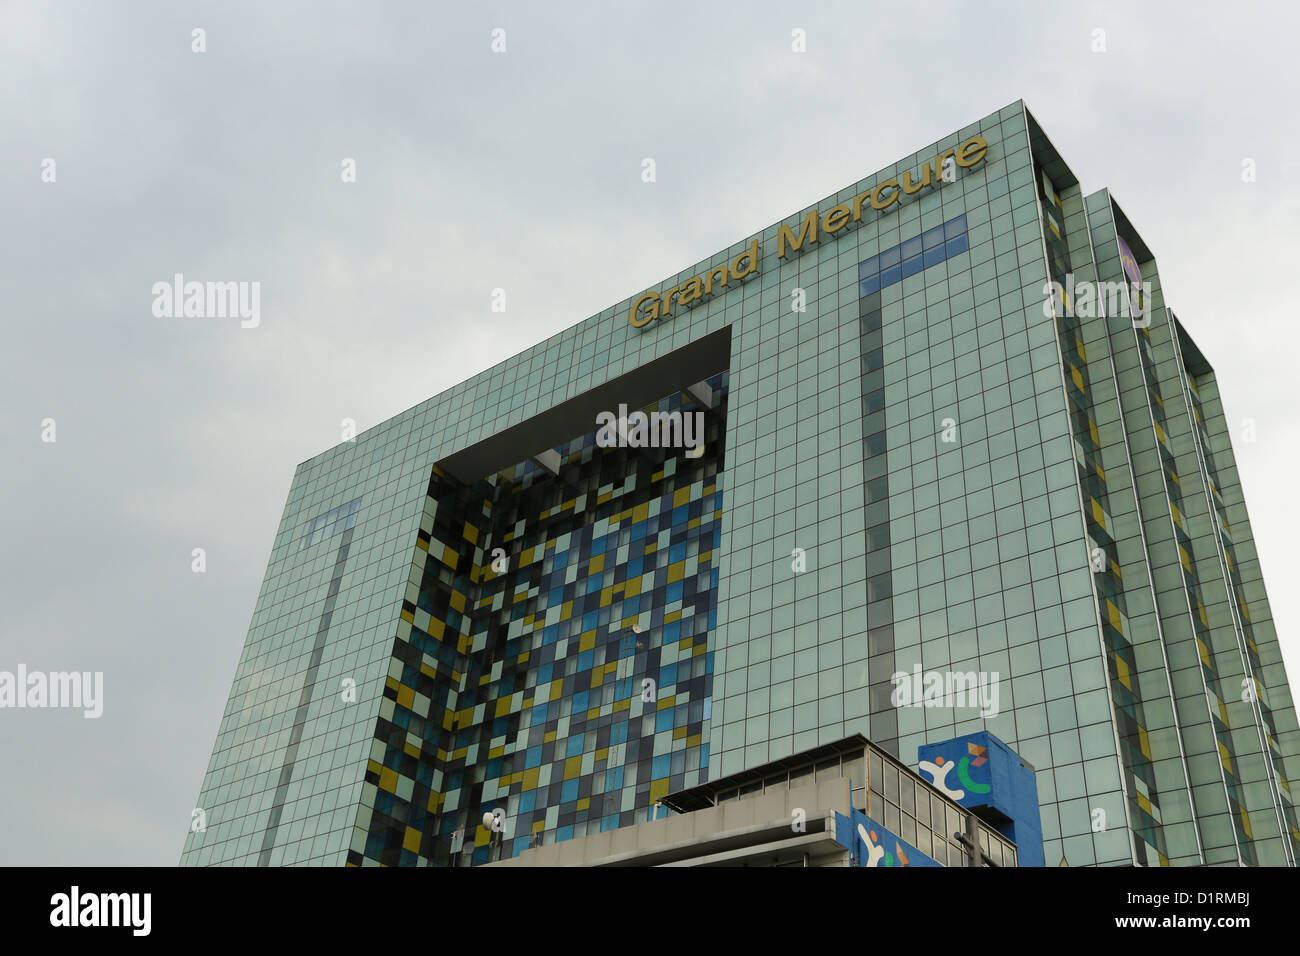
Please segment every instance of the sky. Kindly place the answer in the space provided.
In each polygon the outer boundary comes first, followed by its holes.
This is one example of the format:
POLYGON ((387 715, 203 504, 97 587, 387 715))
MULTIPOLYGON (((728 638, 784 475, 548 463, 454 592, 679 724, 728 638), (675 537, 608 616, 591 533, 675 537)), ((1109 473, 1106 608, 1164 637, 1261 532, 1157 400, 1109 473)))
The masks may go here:
POLYGON ((0 709, 0 865, 176 865, 296 465, 340 441, 343 418, 368 428, 1018 99, 1023 98, 1088 192, 1108 186, 1157 257, 1166 299, 1216 370, 1290 679, 1300 679, 1299 511, 1294 505, 1296 338, 1290 281, 1300 254, 1300 71, 1293 66, 1300 7, 1239 3, 1196 14, 1179 2, 868 5, 857 2, 533 3, 3 2, 0 20, 0 669, 103 671, 103 716, 89 720, 76 710, 0 709), (153 286, 175 276, 261 283, 258 321, 159 317, 153 286), (642 159, 655 159, 655 183, 642 182, 642 159), (193 549, 204 549, 206 572, 192 571, 193 549), (506 312, 492 311, 496 288, 506 289, 506 312))

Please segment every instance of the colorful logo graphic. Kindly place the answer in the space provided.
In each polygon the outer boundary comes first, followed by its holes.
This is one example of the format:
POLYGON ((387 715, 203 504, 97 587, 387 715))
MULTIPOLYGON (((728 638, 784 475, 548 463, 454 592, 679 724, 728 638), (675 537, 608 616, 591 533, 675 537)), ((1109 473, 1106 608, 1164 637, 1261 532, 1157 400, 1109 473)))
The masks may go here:
POLYGON ((1121 262, 1125 274, 1130 281, 1140 286, 1142 282, 1141 272, 1135 257, 1128 245, 1122 237, 1117 236, 1121 262))
POLYGON ((897 867, 920 868, 942 866, 924 851, 905 841, 896 834, 860 810, 853 808, 848 815, 835 813, 835 839, 838 844, 848 849, 852 867, 897 867))
MULTIPOLYGON (((859 837, 866 848, 867 856, 865 861, 861 865, 867 867, 892 866, 909 866, 912 865, 903 848, 903 844, 897 838, 893 838, 895 846, 893 853, 886 850, 875 829, 869 829, 863 824, 858 824, 857 829, 859 837)), ((892 838, 893 834, 886 834, 892 838)))
POLYGON ((951 757, 936 756, 933 761, 923 759, 918 765, 921 772, 929 777, 934 786, 951 799, 961 801, 967 793, 980 794, 988 794, 992 788, 990 784, 975 781, 970 774, 971 768, 979 768, 988 762, 987 748, 968 741, 966 747, 968 753, 955 763, 951 757), (965 789, 954 788, 948 784, 947 778, 955 765, 958 781, 965 789))

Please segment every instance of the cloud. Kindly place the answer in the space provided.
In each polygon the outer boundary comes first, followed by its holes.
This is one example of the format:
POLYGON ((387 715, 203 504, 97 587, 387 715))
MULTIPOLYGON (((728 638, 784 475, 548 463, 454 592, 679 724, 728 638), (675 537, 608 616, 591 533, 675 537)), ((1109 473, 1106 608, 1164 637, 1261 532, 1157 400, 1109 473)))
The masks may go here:
POLYGON ((27 1, 0 5, 0 209, 0 286, 6 318, 0 361, 1 488, 0 637, 4 659, 91 661, 108 652, 108 709, 93 739, 79 722, 26 713, 19 739, 2 727, 9 782, 40 770, 42 787, 0 785, 6 816, 25 821, 7 845, 7 861, 175 864, 296 465, 338 442, 343 417, 368 428, 1022 96, 1089 190, 1110 185, 1158 257, 1167 296, 1217 370, 1231 419, 1256 418, 1257 441, 1234 443, 1291 675, 1300 674, 1293 540, 1300 534, 1286 479, 1298 438, 1292 410, 1294 324, 1285 282, 1297 252, 1296 136, 1291 42, 1300 14, 1280 8, 1208 21, 1166 2, 1119 13, 1104 5, 1056 10, 1034 4, 930 5, 924 15, 831 2, 792 12, 789 4, 504 4, 490 13, 444 5, 215 4, 45 5, 27 1), (150 285, 177 272, 201 280, 261 281, 263 324, 153 318, 150 285), (508 54, 489 53, 490 29, 508 29, 508 54), (208 550, 207 575, 189 571, 191 548, 208 550), (40 421, 57 418, 59 442, 40 443, 40 421), (1258 160, 1259 183, 1241 183, 1240 160, 1258 160), (808 53, 790 52, 791 29, 807 29, 808 53), (657 184, 639 181, 642 158, 657 160, 657 184), (1107 29, 1107 53, 1089 52, 1094 27, 1107 29), (190 52, 193 27, 207 29, 207 53, 190 52), (492 289, 507 290, 507 313, 490 312, 492 289), (45 157, 57 160, 57 183, 39 181, 45 157), (357 183, 340 181, 342 160, 356 159, 357 183), (93 777, 96 800, 78 798, 93 777))

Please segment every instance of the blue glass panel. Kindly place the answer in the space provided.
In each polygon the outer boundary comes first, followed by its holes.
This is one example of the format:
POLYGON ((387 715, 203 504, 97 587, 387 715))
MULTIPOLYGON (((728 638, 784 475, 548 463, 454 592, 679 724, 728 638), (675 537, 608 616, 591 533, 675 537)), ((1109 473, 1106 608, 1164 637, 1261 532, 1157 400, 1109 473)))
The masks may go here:
POLYGON ((922 243, 922 237, 918 236, 901 243, 901 253, 903 260, 907 259, 920 254, 923 250, 922 243))
POLYGON ((676 661, 675 663, 660 668, 659 675, 659 686, 661 690, 666 687, 670 687, 676 683, 677 679, 677 669, 678 665, 676 661))
POLYGON ((878 274, 880 270, 880 257, 876 255, 861 263, 859 267, 859 279, 865 279, 878 274))
MULTIPOLYGON (((900 247, 896 246, 883 252, 879 255, 881 270, 882 273, 892 266, 898 266, 901 262, 901 258, 900 247)), ((882 285, 886 285, 890 283, 882 279, 882 285)))
POLYGON ((881 276, 881 287, 883 288, 899 281, 902 279, 901 265, 896 265, 883 272, 881 276))
POLYGON ((927 250, 941 246, 944 241, 944 226, 940 225, 925 232, 922 237, 923 244, 923 248, 927 250))
POLYGON ((927 250, 924 254, 924 267, 928 268, 933 265, 943 262, 947 257, 945 250, 944 244, 941 243, 938 247, 927 250))
POLYGON ((905 260, 902 265, 902 277, 906 278, 923 270, 922 258, 919 254, 905 260))
POLYGON ((966 217, 964 214, 944 224, 944 233, 945 239, 950 240, 959 235, 965 234, 967 230, 966 217))
POLYGON ((869 278, 865 279, 860 282, 860 296, 866 296, 878 292, 880 288, 880 279, 879 275, 874 275, 869 278))
POLYGON ((946 257, 951 257, 967 251, 968 249, 968 237, 965 233, 955 238, 948 240, 945 244, 945 251, 946 257))

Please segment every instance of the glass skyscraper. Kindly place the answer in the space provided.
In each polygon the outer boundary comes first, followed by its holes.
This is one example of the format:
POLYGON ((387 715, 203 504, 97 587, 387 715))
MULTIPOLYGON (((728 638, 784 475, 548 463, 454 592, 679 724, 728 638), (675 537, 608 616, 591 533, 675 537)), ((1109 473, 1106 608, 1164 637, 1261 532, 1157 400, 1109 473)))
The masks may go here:
POLYGON ((184 865, 471 865, 536 846, 649 820, 665 795, 860 733, 910 767, 924 745, 987 729, 1034 765, 1047 865, 1296 865, 1300 833, 1289 780, 1300 776, 1296 719, 1212 367, 1165 301, 1153 252, 1107 190, 1088 193, 1019 101, 298 466, 181 859, 184 865), (929 692, 965 683, 981 688, 980 701, 929 692))

